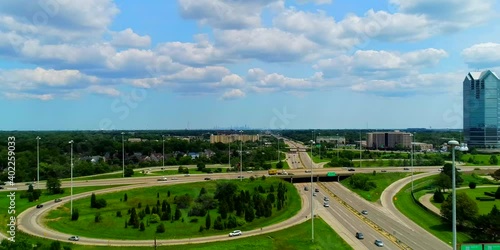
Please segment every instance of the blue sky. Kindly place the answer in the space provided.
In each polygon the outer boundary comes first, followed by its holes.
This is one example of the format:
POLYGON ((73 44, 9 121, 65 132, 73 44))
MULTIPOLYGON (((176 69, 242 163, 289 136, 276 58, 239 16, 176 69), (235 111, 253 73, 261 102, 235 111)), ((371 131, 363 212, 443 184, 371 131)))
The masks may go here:
POLYGON ((405 128, 409 127, 462 128, 462 81, 469 71, 490 69, 500 74, 500 7, 498 1, 440 0, 395 0, 379 1, 345 0, 257 0, 251 1, 235 0, 122 1, 100 0, 61 1, 57 0, 19 0, 0 2, 0 130, 190 129, 244 126, 256 128, 283 129, 405 128))

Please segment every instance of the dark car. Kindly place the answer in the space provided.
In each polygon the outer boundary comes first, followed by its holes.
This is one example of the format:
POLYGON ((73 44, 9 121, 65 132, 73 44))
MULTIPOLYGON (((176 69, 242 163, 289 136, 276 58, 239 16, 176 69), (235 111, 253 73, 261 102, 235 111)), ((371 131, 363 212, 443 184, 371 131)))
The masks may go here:
POLYGON ((42 208, 44 206, 41 204, 39 204, 35 207, 38 208, 42 208))
POLYGON ((205 177, 204 180, 211 180, 211 178, 209 177, 205 177))
POLYGON ((356 238, 360 239, 364 239, 364 237, 363 233, 359 232, 356 233, 356 238))
POLYGON ((63 200, 59 198, 58 198, 54 200, 55 203, 60 202, 63 200))
POLYGON ((348 171, 355 171, 355 169, 353 168, 349 168, 348 171))
POLYGON ((404 170, 411 170, 409 168, 405 167, 404 170))

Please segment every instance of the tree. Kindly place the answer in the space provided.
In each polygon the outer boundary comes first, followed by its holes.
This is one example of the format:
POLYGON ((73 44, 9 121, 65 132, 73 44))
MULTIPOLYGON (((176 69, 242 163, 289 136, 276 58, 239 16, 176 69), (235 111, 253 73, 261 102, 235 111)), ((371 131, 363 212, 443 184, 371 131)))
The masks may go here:
MULTIPOLYGON (((453 165, 450 163, 445 163, 443 167, 442 173, 446 175, 450 178, 450 180, 452 179, 452 175, 453 171, 452 172, 453 165)), ((455 184, 456 186, 460 186, 461 182, 462 184, 464 180, 462 179, 461 174, 456 168, 455 170, 455 178, 456 182, 455 184)), ((451 184, 451 181, 450 182, 451 184)), ((451 188, 451 185, 450 186, 451 188)))
POLYGON ((443 194, 440 189, 436 189, 434 193, 433 198, 434 202, 438 203, 442 203, 443 202, 445 198, 443 194))
POLYGON ((476 187, 476 183, 472 181, 470 182, 469 183, 469 188, 471 189, 475 189, 476 187))
POLYGON ((203 171, 206 167, 204 163, 198 163, 197 166, 197 170, 199 171, 203 171))
POLYGON ((500 199, 500 187, 498 187, 495 193, 495 197, 496 199, 500 199))
MULTIPOLYGON (((458 193, 456 196, 456 215, 457 225, 462 226, 467 226, 472 225, 478 213, 478 206, 476 202, 469 197, 468 197, 466 193, 458 193)), ((451 223, 452 213, 452 197, 450 194, 446 199, 441 206, 441 214, 447 221, 451 223)))
POLYGON ((498 181, 499 179, 500 181, 500 169, 497 170, 491 175, 494 179, 498 181))
POLYGON ((127 194, 125 192, 124 196, 123 201, 126 202, 128 198, 127 194))
POLYGON ((222 223, 222 219, 219 215, 214 222, 214 229, 219 230, 223 230, 224 228, 223 221, 222 223))
POLYGON ((497 155, 491 155, 490 160, 489 158, 489 163, 492 165, 498 165, 498 160, 496 156, 497 155))
POLYGON ((77 208, 73 208, 73 212, 71 216, 71 220, 73 221, 77 221, 79 217, 79 213, 77 208))
POLYGON ((255 212, 253 208, 249 206, 247 206, 245 212, 245 220, 248 222, 252 222, 254 220, 255 216, 255 212))
POLYGON ((474 230, 471 230, 471 235, 476 242, 498 242, 500 239, 500 212, 495 204, 489 214, 485 215, 480 215, 477 220, 474 224, 475 226, 474 230))
POLYGON ((102 218, 99 212, 95 214, 95 219, 93 220, 97 223, 102 221, 102 218))
POLYGON ((211 226, 211 222, 210 213, 207 213, 205 224, 205 227, 207 230, 210 229, 211 226))
POLYGON ((144 222, 141 222, 140 225, 140 231, 145 231, 145 226, 144 222))
POLYGON ((278 169, 282 169, 284 165, 282 161, 281 160, 276 164, 276 168, 278 169))
POLYGON ((95 193, 92 193, 91 196, 90 203, 90 207, 92 208, 96 208, 96 197, 95 193))
POLYGON ((179 208, 177 206, 176 208, 174 218, 174 220, 179 220, 181 218, 182 214, 179 208))
POLYGON ((124 172, 124 176, 126 177, 130 177, 134 175, 134 172, 132 168, 126 168, 124 172))
POLYGON ((57 194, 62 193, 61 185, 61 181, 56 177, 49 177, 46 182, 46 186, 47 190, 50 194, 57 194))
POLYGON ((61 243, 58 241, 54 241, 50 244, 50 248, 48 249, 53 250, 60 250, 61 248, 61 243))
POLYGON ((435 185, 442 191, 447 190, 445 189, 449 189, 452 187, 451 183, 451 178, 447 175, 443 173, 440 173, 436 178, 434 182, 435 185))
POLYGON ((160 222, 161 219, 159 215, 157 214, 152 214, 149 219, 149 222, 154 224, 160 222))
POLYGON ((156 233, 164 233, 165 231, 165 227, 163 223, 161 223, 157 226, 156 231, 156 233))

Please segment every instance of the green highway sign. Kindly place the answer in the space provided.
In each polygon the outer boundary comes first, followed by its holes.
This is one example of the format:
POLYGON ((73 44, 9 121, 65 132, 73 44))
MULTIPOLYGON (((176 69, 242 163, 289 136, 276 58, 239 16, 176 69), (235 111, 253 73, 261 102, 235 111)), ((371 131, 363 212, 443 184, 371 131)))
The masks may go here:
POLYGON ((336 173, 334 172, 328 172, 327 175, 328 177, 332 177, 336 176, 336 173))
POLYGON ((316 147, 319 148, 321 147, 321 144, 316 144, 316 147))
POLYGON ((483 248, 482 244, 463 244, 465 245, 461 245, 461 250, 483 250, 483 248))
POLYGON ((500 250, 500 244, 484 244, 484 250, 500 250))

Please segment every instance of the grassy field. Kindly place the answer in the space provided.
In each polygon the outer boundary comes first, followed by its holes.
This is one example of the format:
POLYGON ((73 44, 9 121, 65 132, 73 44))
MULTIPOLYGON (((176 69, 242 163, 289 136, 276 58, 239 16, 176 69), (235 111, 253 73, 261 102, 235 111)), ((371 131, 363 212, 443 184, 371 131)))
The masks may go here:
MULTIPOLYGON (((315 242, 311 244, 310 238, 311 232, 310 221, 279 231, 245 238, 235 238, 235 240, 198 244, 193 244, 169 246, 158 246, 158 249, 167 250, 173 249, 194 250, 216 250, 220 249, 231 250, 254 249, 274 249, 279 250, 283 249, 292 250, 298 250, 309 249, 322 250, 335 249, 344 250, 353 249, 347 243, 320 218, 315 219, 315 242)), ((100 246, 91 246, 77 245, 65 242, 60 245, 70 247, 74 250, 86 250, 90 249, 95 250, 115 249, 140 250, 152 249, 152 247, 122 247, 100 246)), ((42 244, 46 246, 50 245, 53 241, 25 235, 19 231, 17 236, 26 239, 29 244, 42 244)), ((153 246, 153 240, 151 240, 151 246, 153 246)))
MULTIPOLYGON (((322 152, 323 159, 320 158, 319 155, 316 155, 312 156, 312 158, 315 164, 316 163, 329 162, 332 160, 329 158, 323 157, 327 154, 323 154, 322 152)), ((309 157, 311 157, 311 153, 309 151, 308 153, 309 157)))
MULTIPOLYGON (((16 205, 15 203, 16 209, 16 214, 19 214, 25 210, 29 208, 48 201, 52 201, 57 198, 62 198, 70 194, 70 188, 64 188, 64 194, 51 195, 44 192, 46 190, 43 190, 41 195, 38 201, 34 202, 29 202, 27 198, 21 199, 20 194, 25 191, 20 191, 16 192, 16 205)), ((6 211, 1 213, 0 218, 0 224, 5 225, 8 223, 8 219, 11 215, 7 213, 9 205, 9 199, 1 199, 0 204, 0 211, 6 211)), ((73 194, 77 194, 95 190, 120 186, 121 185, 116 185, 112 186, 108 186, 88 187, 73 187, 73 194)), ((2 227, 2 232, 6 232, 6 227, 2 227)), ((2 193, 6 195, 8 193, 2 193)))
MULTIPOLYGON (((206 188, 209 194, 216 190, 216 181, 202 182, 176 185, 172 186, 161 186, 130 190, 100 195, 96 198, 104 198, 107 202, 107 207, 100 209, 90 208, 90 198, 81 199, 73 202, 74 207, 79 208, 80 216, 78 221, 69 221, 69 204, 49 213, 45 219, 46 225, 55 230, 86 237, 116 239, 146 239, 153 235, 157 224, 148 225, 143 232, 131 227, 124 228, 125 223, 130 217, 126 211, 132 207, 138 207, 138 203, 142 203, 142 208, 137 210, 138 212, 147 206, 154 207, 158 201, 168 200, 172 207, 172 211, 175 211, 174 196, 188 194, 192 197, 197 197, 202 187, 206 188), (98 211, 103 218, 102 222, 94 223, 94 217, 98 211), (127 203, 119 200, 127 193, 128 199, 127 203), (116 217, 116 211, 121 211, 123 217, 116 217), (166 194, 171 191, 171 197, 166 194)), ((249 190, 252 194, 254 189, 260 185, 267 191, 273 185, 276 193, 279 182, 285 183, 288 189, 286 209, 278 212, 273 207, 273 215, 267 218, 263 217, 257 218, 251 222, 244 223, 239 229, 248 230, 267 226, 290 218, 300 210, 301 200, 297 190, 290 184, 276 178, 267 178, 265 182, 259 178, 254 181, 246 179, 241 182, 236 180, 230 180, 238 185, 240 190, 249 190)), ((182 213, 183 221, 165 222, 166 233, 157 235, 161 239, 173 239, 208 236, 222 233, 220 231, 212 229, 199 232, 199 227, 205 223, 205 217, 187 217, 188 210, 183 208, 182 213), (197 218, 199 222, 190 222, 192 218, 197 218)), ((213 222, 217 216, 217 209, 209 211, 213 222)), ((145 224, 150 215, 146 215, 144 220, 145 224)), ((229 180, 220 180, 221 183, 229 180)))
MULTIPOLYGON (((142 177, 153 176, 160 176, 175 175, 179 175, 179 174, 177 169, 167 169, 169 170, 154 171, 147 174, 144 174, 138 171, 134 171, 134 175, 128 178, 142 177)), ((117 178, 121 178, 123 177, 123 173, 112 173, 110 174, 106 174, 94 176, 79 177, 73 179, 75 180, 89 180, 106 179, 117 178)), ((206 174, 205 172, 199 171, 195 169, 189 169, 189 174, 206 174)), ((226 170, 226 169, 223 168, 222 170, 225 174, 226 170)), ((215 170, 215 167, 211 169, 215 170)), ((180 174, 180 175, 184 175, 185 174, 180 174)), ((65 179, 68 180, 70 179, 65 179)))
MULTIPOLYGON (((460 159, 461 161, 466 163, 466 165, 474 166, 475 165, 490 165, 489 161, 491 156, 491 155, 476 154, 474 155, 468 154, 464 154, 460 159), (474 158, 472 159, 476 162, 473 163, 470 163, 468 162, 470 158, 474 158)), ((496 156, 500 161, 500 155, 496 155, 496 156)))
POLYGON ((373 202, 379 200, 380 196, 384 189, 394 182, 410 175, 410 173, 404 173, 394 172, 392 173, 376 173, 376 175, 370 174, 355 174, 358 175, 364 175, 368 176, 371 181, 375 182, 377 188, 367 191, 365 191, 360 189, 356 189, 351 186, 349 182, 349 177, 340 182, 345 186, 365 199, 373 202))
MULTIPOLYGON (((456 194, 461 193, 465 193, 478 204, 479 211, 477 212, 480 214, 487 214, 490 212, 494 205, 496 205, 499 209, 500 207, 500 202, 499 198, 494 201, 479 201, 474 198, 479 197, 486 197, 483 192, 491 192, 495 193, 497 189, 496 187, 484 188, 476 187, 476 189, 472 189, 468 188, 464 189, 458 189, 456 194)), ((441 203, 438 203, 432 202, 435 206, 439 208, 441 207, 441 203)), ((451 196, 451 192, 447 194, 451 196)), ((446 193, 445 196, 446 198, 446 193)))
MULTIPOLYGON (((451 242, 452 236, 451 227, 443 223, 441 218, 433 213, 434 212, 427 211, 414 202, 411 196, 411 184, 407 184, 400 192, 398 192, 394 198, 394 203, 398 210, 417 224, 426 230, 445 242, 451 242)), ((414 188, 424 187, 430 185, 434 180, 435 176, 425 177, 414 182, 414 188)), ((457 243, 466 243, 471 238, 466 234, 458 231, 457 236, 457 243)))

